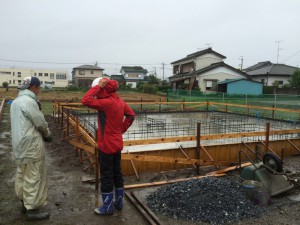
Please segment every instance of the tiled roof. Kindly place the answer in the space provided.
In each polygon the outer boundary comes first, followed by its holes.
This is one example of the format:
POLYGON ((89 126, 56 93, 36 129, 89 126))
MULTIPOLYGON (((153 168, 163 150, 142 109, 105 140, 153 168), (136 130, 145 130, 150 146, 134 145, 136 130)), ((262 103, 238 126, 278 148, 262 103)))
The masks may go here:
POLYGON ((261 68, 272 64, 270 61, 263 61, 265 62, 260 62, 254 65, 244 69, 244 70, 242 71, 247 72, 261 68))
POLYGON ((131 67, 127 66, 122 66, 121 68, 121 72, 123 69, 125 73, 131 73, 129 72, 140 73, 148 73, 148 71, 142 67, 140 66, 135 66, 131 67))
POLYGON ((105 69, 92 65, 81 65, 83 66, 74 67, 73 70, 76 69, 82 69, 97 70, 103 70, 105 69))
POLYGON ((213 48, 209 48, 201 51, 198 51, 194 53, 187 55, 186 57, 176 61, 170 63, 173 64, 174 64, 178 62, 194 58, 208 53, 211 53, 218 56, 223 59, 227 58, 226 57, 222 55, 221 54, 216 52, 211 49, 213 48))
POLYGON ((291 76, 293 73, 297 68, 283 64, 275 64, 269 63, 271 64, 267 64, 264 66, 258 67, 257 69, 253 69, 246 73, 252 76, 259 75, 280 75, 291 76))
POLYGON ((125 81, 125 79, 123 75, 112 75, 111 74, 110 79, 118 81, 125 81))
POLYGON ((169 79, 173 79, 182 77, 186 77, 197 76, 202 74, 206 72, 214 69, 220 67, 225 67, 230 69, 244 76, 248 79, 251 77, 248 74, 233 67, 227 64, 222 61, 223 62, 214 63, 209 66, 196 71, 184 73, 177 74, 173 76, 169 77, 169 79))

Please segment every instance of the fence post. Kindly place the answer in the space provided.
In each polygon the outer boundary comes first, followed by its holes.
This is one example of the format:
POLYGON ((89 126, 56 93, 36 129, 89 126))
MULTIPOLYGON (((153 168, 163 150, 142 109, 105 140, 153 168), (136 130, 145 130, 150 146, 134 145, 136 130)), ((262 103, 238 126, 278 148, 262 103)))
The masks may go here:
MULTIPOLYGON (((161 112, 161 104, 159 104, 159 112, 161 112)), ((160 101, 161 103, 161 99, 160 97, 160 101)))
POLYGON ((142 99, 141 97, 141 102, 140 109, 141 113, 143 111, 142 106, 142 99))
POLYGON ((270 123, 266 123, 266 131, 265 142, 266 146, 265 144, 266 148, 265 146, 265 152, 268 152, 269 150, 269 146, 268 148, 269 143, 269 139, 270 129, 270 123))
POLYGON ((197 139, 196 148, 196 157, 199 161, 196 165, 196 174, 199 175, 200 173, 199 168, 200 170, 200 133, 201 123, 197 123, 197 134, 196 141, 197 139))

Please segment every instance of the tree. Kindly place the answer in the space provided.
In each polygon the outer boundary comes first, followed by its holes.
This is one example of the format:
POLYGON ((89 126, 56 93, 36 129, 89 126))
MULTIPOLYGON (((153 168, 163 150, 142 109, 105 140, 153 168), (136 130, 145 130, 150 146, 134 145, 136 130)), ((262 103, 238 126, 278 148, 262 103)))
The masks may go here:
POLYGON ((159 84, 159 80, 154 74, 150 74, 148 77, 148 83, 151 84, 159 84))
POLYGON ((291 87, 294 88, 300 88, 300 69, 296 69, 293 73, 290 80, 289 81, 291 87))
POLYGON ((8 90, 9 83, 5 81, 5 82, 2 83, 3 88, 6 88, 6 93, 8 90))

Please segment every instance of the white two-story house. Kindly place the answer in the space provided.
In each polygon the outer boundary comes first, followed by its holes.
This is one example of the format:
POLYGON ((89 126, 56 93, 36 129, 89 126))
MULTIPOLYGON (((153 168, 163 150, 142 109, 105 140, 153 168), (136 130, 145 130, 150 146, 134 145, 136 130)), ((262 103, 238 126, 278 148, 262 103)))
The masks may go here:
POLYGON ((119 85, 130 85, 132 89, 137 87, 137 83, 141 81, 145 81, 146 80, 146 76, 148 72, 147 70, 140 66, 135 66, 131 67, 127 66, 122 66, 120 71, 121 75, 113 75, 112 74, 111 79, 118 81, 119 85))
POLYGON ((90 87, 94 79, 98 78, 99 77, 105 77, 103 73, 104 69, 101 68, 93 65, 84 65, 80 66, 73 68, 72 73, 72 81, 75 86, 82 87, 90 87))
POLYGON ((199 89, 203 92, 217 92, 218 88, 218 82, 235 79, 249 79, 249 76, 245 73, 223 62, 226 57, 219 53, 212 50, 212 47, 207 49, 190 54, 183 58, 175 61, 170 64, 173 66, 173 75, 169 78, 170 84, 173 89, 178 89, 176 88, 191 90, 199 90, 199 89))

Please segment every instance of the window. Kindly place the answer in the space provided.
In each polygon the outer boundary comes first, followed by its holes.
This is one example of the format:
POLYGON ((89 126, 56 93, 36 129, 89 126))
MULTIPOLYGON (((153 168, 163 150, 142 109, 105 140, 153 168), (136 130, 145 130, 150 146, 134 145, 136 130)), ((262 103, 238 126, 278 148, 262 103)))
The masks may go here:
POLYGON ((79 70, 79 75, 85 75, 85 70, 79 70))
POLYGON ((11 72, 5 71, 0 71, 0 74, 11 74, 11 72))
POLYGON ((45 81, 45 85, 46 84, 54 85, 55 83, 55 81, 45 81))
POLYGON ((11 84, 11 80, 9 80, 9 84, 11 84))
POLYGON ((48 77, 48 73, 45 73, 44 76, 47 77, 48 77))
POLYGON ((42 73, 39 73, 40 78, 42 75, 42 73))
POLYGON ((36 72, 35 74, 34 72, 34 76, 37 76, 36 72))
POLYGON ((15 84, 15 80, 13 80, 13 84, 15 84))
POLYGON ((94 71, 91 71, 91 74, 94 74, 94 71))
POLYGON ((217 90, 217 80, 206 80, 206 90, 215 91, 217 90))
POLYGON ((261 83, 265 84, 265 79, 261 79, 261 83))
POLYGON ((56 73, 56 79, 65 80, 66 78, 66 73, 56 73))
POLYGON ((21 72, 17 72, 19 78, 20 76, 21 78, 21 72))
POLYGON ((54 79, 54 73, 50 73, 50 79, 54 79))
POLYGON ((21 80, 18 80, 18 85, 21 85, 21 80))
POLYGON ((128 77, 132 78, 136 78, 140 75, 136 74, 128 74, 128 77))

